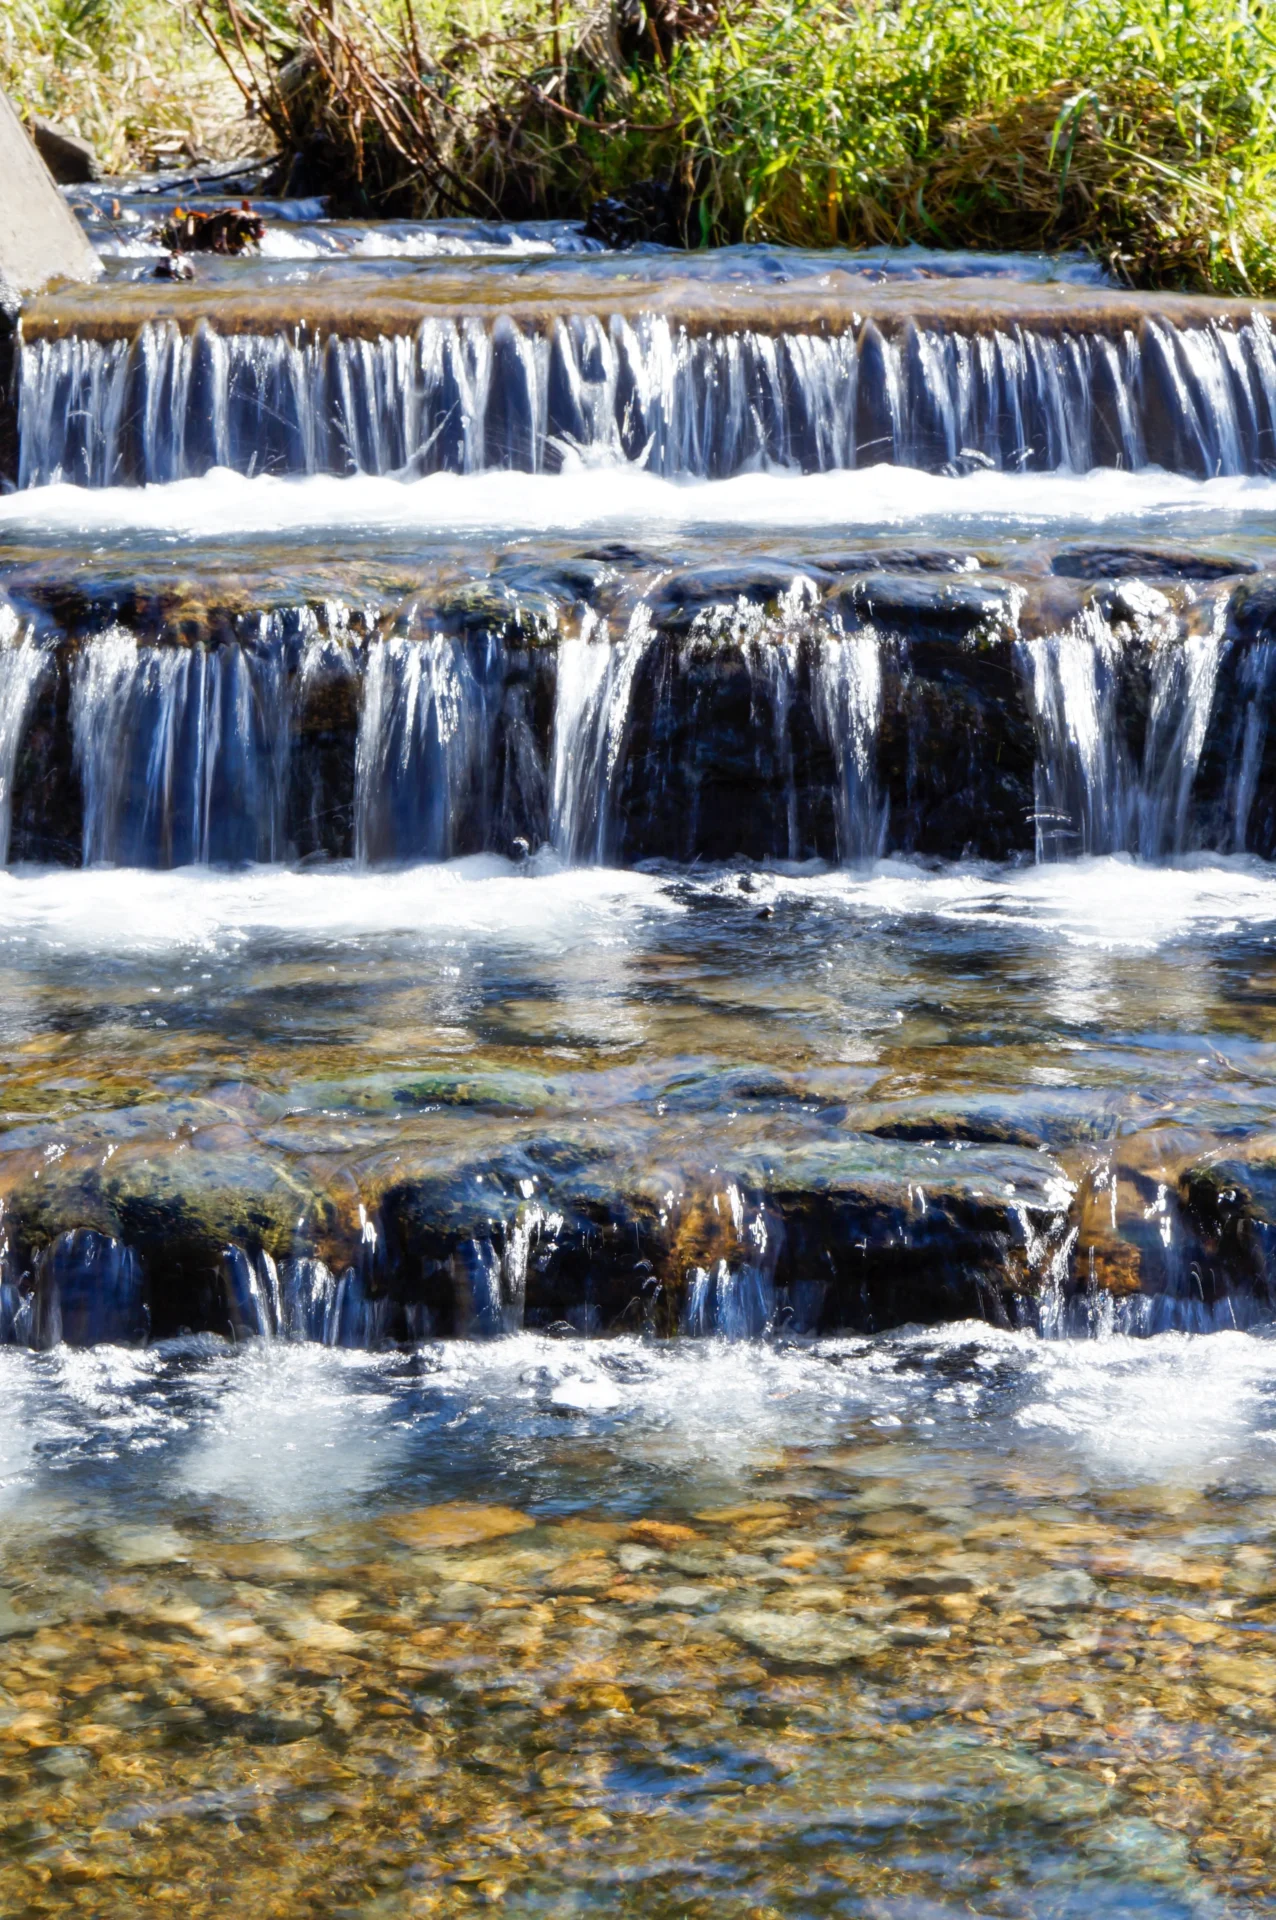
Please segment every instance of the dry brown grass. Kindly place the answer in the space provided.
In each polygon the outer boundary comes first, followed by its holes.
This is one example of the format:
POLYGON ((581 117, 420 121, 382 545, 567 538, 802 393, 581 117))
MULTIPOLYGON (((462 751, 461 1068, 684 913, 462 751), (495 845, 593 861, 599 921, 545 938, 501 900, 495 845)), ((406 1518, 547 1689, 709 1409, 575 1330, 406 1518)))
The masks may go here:
POLYGON ((0 82, 21 116, 48 118, 89 141, 110 173, 182 162, 191 158, 221 159, 262 150, 268 132, 245 118, 244 103, 198 26, 187 0, 2 0, 0 7, 0 82))
MULTIPOLYGON (((1157 284, 1206 285, 1210 274, 1209 231, 1223 223, 1223 194, 1200 167, 1199 130, 1188 107, 1155 81, 1134 79, 1126 85, 1080 90, 1063 84, 947 125, 936 158, 900 183, 901 199, 911 202, 915 224, 928 224, 948 244, 996 249, 1085 247, 1102 257, 1121 279, 1146 278, 1157 284)), ((1214 159, 1226 164, 1226 150, 1215 149, 1214 159)))

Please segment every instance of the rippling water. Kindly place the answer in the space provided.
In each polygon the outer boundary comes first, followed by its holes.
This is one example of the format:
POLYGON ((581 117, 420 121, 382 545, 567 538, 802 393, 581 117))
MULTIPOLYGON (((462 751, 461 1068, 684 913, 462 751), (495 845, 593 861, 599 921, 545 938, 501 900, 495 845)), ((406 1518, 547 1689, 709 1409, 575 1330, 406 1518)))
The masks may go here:
MULTIPOLYGON (((1176 323, 1107 288, 1087 263, 914 253, 585 254, 570 225, 329 223, 319 203, 267 206, 258 260, 200 263, 203 285, 154 295, 264 328, 257 348, 109 331, 151 321, 145 225, 186 190, 83 195, 82 216, 111 262, 112 285, 85 298, 86 352, 67 347, 63 296, 33 316, 29 449, 44 486, 0 496, 0 809, 14 817, 15 865, 0 870, 0 1911, 16 1915, 633 1916, 634 1920, 1247 1920, 1276 1912, 1276 869, 1271 852, 1268 323, 1183 305, 1176 323), (454 475, 262 473, 253 434, 273 432, 269 382, 284 367, 392 465, 417 346, 444 335, 439 430, 471 407, 454 475), (1056 456, 1027 431, 1002 444, 1025 396, 1066 443, 1105 366, 1116 405, 1140 410, 1160 464, 1139 471, 1015 471, 1056 456), (549 304, 567 332, 490 339, 395 308, 398 348, 372 338, 375 303, 549 304), (97 424, 86 472, 187 472, 209 446, 248 470, 133 486, 65 485, 67 385, 97 424), (776 448, 909 449, 947 471, 768 467, 776 448), (692 315, 668 367, 623 328, 668 294, 692 315), (292 350, 306 302, 365 304, 328 357, 292 350), (669 447, 641 440, 625 377, 650 377, 678 416, 669 447), (644 859, 613 825, 633 750, 627 820, 662 796, 671 828, 644 859), (576 409, 590 432, 539 446, 563 471, 516 473, 499 466, 576 409), (473 433, 477 387, 462 404, 445 386, 474 357, 492 437, 473 433), (485 755, 519 763, 463 817, 485 755), (914 437, 881 434, 907 373, 914 437), (167 377, 191 419, 189 447, 167 437, 167 377), (160 869, 192 851, 273 863, 160 869)), ((1145 448, 1133 412, 1093 446, 1145 448)))
POLYGON ((775 1348, 514 1341, 368 1357, 286 1347, 231 1354, 198 1344, 4 1359, 6 1536, 0 1562, 0 1750, 10 1765, 0 1877, 10 1909, 41 1911, 91 1888, 94 1912, 130 1912, 180 1881, 197 1911, 278 1901, 297 1912, 718 1913, 1256 1914, 1269 1911, 1274 1381, 1268 1341, 1228 1335, 1077 1347, 962 1324, 943 1331, 775 1348))

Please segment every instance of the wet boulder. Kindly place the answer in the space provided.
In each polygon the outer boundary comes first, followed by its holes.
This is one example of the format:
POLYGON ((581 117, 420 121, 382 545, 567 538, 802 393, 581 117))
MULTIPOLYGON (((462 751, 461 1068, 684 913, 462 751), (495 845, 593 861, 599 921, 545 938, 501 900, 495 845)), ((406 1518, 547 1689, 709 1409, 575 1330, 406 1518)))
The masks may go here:
POLYGON ((868 622, 881 630, 907 638, 957 634, 971 635, 1010 631, 1014 626, 1015 594, 1005 581, 983 577, 937 577, 931 574, 876 572, 839 584, 831 600, 851 617, 868 622))
POLYGON ((1209 582, 1258 572, 1256 564, 1243 558, 1158 547, 1101 544, 1066 546, 1053 556, 1050 563, 1053 575, 1084 581, 1098 581, 1131 578, 1209 582))
POLYGON ((819 587, 828 584, 828 576, 787 562, 759 557, 746 563, 679 570, 661 581, 647 597, 653 621, 666 634, 683 634, 717 614, 729 619, 743 608, 773 617, 791 602, 795 612, 817 600, 819 587))
POLYGON ((91 144, 69 129, 44 119, 34 118, 27 124, 31 139, 54 180, 60 185, 85 185, 101 180, 104 171, 101 162, 91 144))

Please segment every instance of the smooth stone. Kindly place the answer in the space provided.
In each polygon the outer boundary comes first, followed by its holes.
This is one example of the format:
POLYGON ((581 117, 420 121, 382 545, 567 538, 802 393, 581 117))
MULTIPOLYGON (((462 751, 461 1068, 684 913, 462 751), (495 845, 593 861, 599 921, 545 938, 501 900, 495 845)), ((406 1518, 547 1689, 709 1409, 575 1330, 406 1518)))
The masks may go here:
POLYGON ((450 1548, 474 1545, 532 1528, 536 1523, 530 1516, 507 1506, 457 1502, 428 1507, 394 1517, 387 1524, 387 1531, 405 1544, 418 1548, 450 1548))
POLYGON ((1185 1835, 1167 1831, 1149 1819, 1133 1816, 1113 1821, 1099 1833, 1083 1842, 1087 1858, 1111 1871, 1137 1875, 1141 1879, 1175 1883, 1197 1877, 1191 1863, 1189 1841, 1185 1835))
POLYGON ((1136 577, 1151 579, 1186 579, 1196 581, 1211 581, 1259 571, 1253 562, 1179 550, 1097 544, 1063 548, 1051 558, 1051 572, 1058 577, 1095 581, 1136 577))
POLYGON ((625 1542, 618 1548, 616 1557, 622 1570, 630 1574, 640 1573, 646 1569, 664 1563, 666 1555, 660 1550, 633 1542, 625 1542))
POLYGON ((489 1591, 470 1582, 459 1581, 443 1586, 435 1597, 436 1609, 447 1614, 481 1610, 491 1603, 492 1596, 489 1591))
POLYGON ((59 1780, 70 1780, 82 1777, 92 1769, 92 1758, 85 1749, 72 1747, 60 1747, 43 1751, 35 1762, 41 1771, 59 1780))
POLYGON ((104 1530, 95 1535, 95 1543, 101 1552, 115 1564, 126 1568, 152 1566, 188 1561, 192 1556, 192 1544, 174 1528, 164 1526, 140 1527, 121 1525, 104 1530))
POLYGON ((1010 1598, 1016 1604, 1031 1611, 1049 1611, 1086 1607, 1094 1604, 1099 1592, 1097 1584, 1089 1575, 1078 1569, 1050 1573, 1016 1584, 1010 1591, 1010 1598))
POLYGON ((809 1609, 784 1614, 768 1609, 752 1609, 720 1614, 716 1624, 741 1642, 773 1658, 795 1663, 832 1666, 871 1656, 887 1645, 886 1635, 858 1624, 834 1619, 809 1609))
POLYGON ((689 1584, 679 1584, 663 1588, 658 1597, 657 1604, 677 1609, 694 1610, 710 1602, 715 1596, 715 1590, 689 1584))

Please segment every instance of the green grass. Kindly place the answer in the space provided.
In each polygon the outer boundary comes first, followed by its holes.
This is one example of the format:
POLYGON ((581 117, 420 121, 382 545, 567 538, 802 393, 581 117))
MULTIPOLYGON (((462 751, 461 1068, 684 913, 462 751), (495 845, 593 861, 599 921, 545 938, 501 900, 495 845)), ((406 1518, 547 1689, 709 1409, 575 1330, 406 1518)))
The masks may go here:
POLYGON ((110 170, 168 162, 182 155, 235 153, 261 140, 261 132, 243 121, 243 100, 197 26, 186 0, 0 0, 0 84, 22 117, 42 117, 61 123, 91 142, 110 170))
MULTIPOLYGON (((1087 247, 1132 283, 1276 294, 1276 17, 1262 0, 811 0, 722 0, 716 25, 658 45, 630 0, 599 8, 571 0, 327 0, 207 0, 204 22, 259 105, 258 141, 308 142, 332 171, 346 204, 387 211, 581 215, 595 197, 653 177, 678 183, 692 243, 768 239, 811 245, 916 241, 949 247, 1087 247), (311 55, 300 83, 279 84, 280 68, 299 47, 311 55)), ((21 105, 75 120, 115 158, 138 156, 155 125, 190 126, 192 143, 209 143, 208 49, 179 0, 10 0, 0 19, 0 67, 21 105), (151 62, 141 127, 129 124, 121 64, 151 62)), ((233 121, 224 90, 217 97, 225 128, 233 121)))
POLYGON ((792 240, 921 241, 944 245, 1088 245, 1133 279, 1165 284, 1269 290, 1276 284, 1276 229, 1269 209, 1276 158, 1276 21, 1254 0, 904 0, 849 9, 796 0, 762 0, 709 41, 681 46, 666 77, 683 110, 681 138, 708 232, 792 240))

